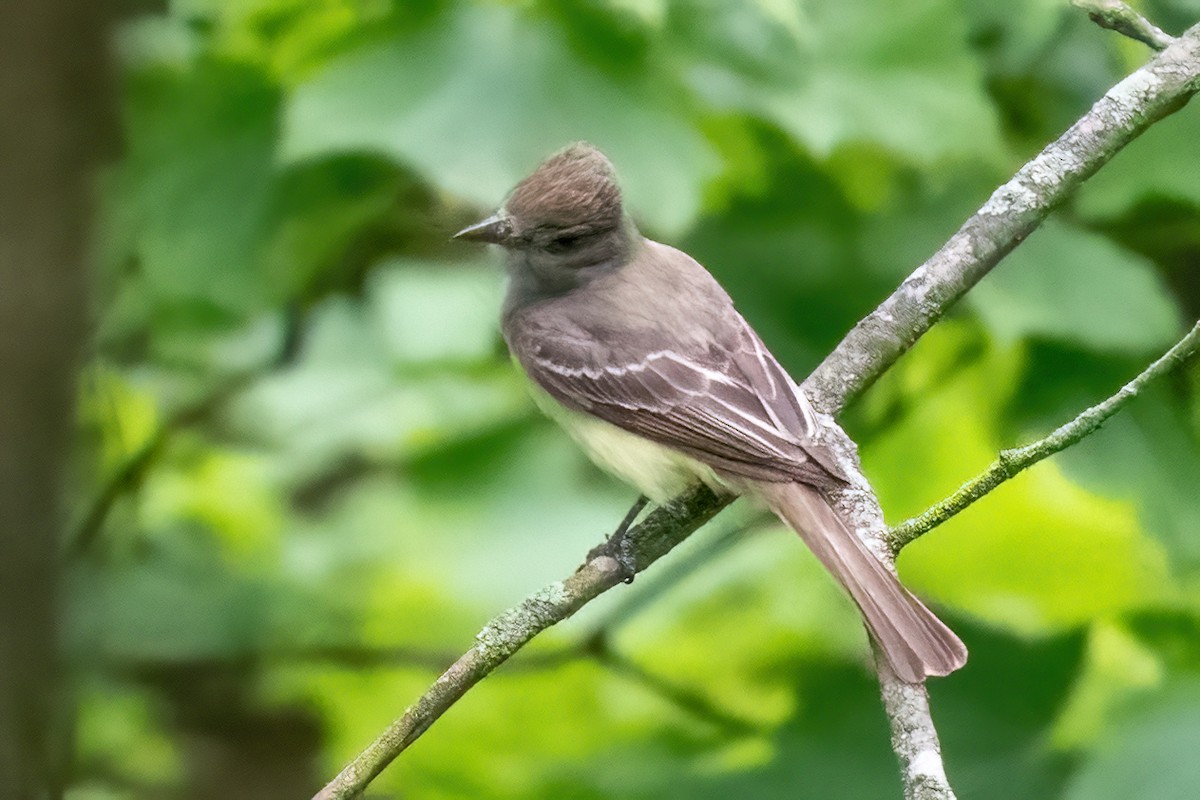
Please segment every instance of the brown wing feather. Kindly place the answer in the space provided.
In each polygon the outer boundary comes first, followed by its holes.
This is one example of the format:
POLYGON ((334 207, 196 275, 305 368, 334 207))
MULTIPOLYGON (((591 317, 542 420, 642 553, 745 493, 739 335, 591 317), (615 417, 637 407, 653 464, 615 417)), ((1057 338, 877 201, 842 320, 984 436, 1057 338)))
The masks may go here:
POLYGON ((919 683, 929 676, 946 675, 964 666, 968 652, 959 638, 918 599, 902 586, 899 581, 862 543, 816 492, 802 484, 758 484, 756 491, 780 518, 794 528, 826 568, 836 577, 859 608, 869 630, 897 675, 906 682, 919 683))
POLYGON ((622 428, 692 456, 729 474, 754 480, 803 482, 821 485, 843 479, 824 452, 814 457, 814 450, 823 448, 811 438, 816 431, 815 414, 787 375, 741 318, 737 338, 726 346, 712 342, 705 352, 681 353, 671 349, 652 350, 638 360, 615 358, 612 352, 580 338, 543 333, 528 337, 513 348, 531 379, 564 405, 593 415, 622 428))

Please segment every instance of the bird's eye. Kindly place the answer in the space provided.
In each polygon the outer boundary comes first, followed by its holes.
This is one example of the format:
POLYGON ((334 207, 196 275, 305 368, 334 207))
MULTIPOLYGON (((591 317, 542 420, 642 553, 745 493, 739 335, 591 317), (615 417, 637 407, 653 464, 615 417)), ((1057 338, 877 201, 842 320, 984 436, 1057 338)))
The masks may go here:
POLYGON ((581 237, 577 234, 563 234, 553 238, 547 243, 546 248, 549 252, 558 253, 566 252, 574 247, 581 237))

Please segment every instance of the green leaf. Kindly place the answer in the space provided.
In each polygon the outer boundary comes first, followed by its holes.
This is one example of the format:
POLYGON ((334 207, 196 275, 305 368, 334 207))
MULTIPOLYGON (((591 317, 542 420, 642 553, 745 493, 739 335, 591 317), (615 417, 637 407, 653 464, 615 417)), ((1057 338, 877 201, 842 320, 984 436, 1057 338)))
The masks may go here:
MULTIPOLYGON (((1066 477, 1052 458, 1015 477, 963 513, 906 548, 900 562, 901 574, 918 589, 994 623, 1029 633, 1052 631, 1115 613, 1169 603, 1176 593, 1161 546, 1144 534, 1125 491, 1113 496, 1091 492, 1066 477)), ((920 365, 928 359, 939 365, 954 364, 949 375, 933 369, 937 379, 929 385, 917 381, 895 422, 861 447, 864 466, 891 521, 919 513, 988 466, 1005 443, 998 431, 1003 411, 1024 367, 1021 349, 995 345, 972 352, 973 340, 963 332, 966 326, 941 324, 924 337, 888 382, 903 385, 908 371, 929 372, 920 365)))
POLYGON ((780 800, 797 797, 797 786, 804 786, 804 794, 815 798, 862 798, 885 797, 896 794, 898 782, 895 760, 889 750, 885 719, 878 709, 878 691, 872 679, 856 668, 810 667, 800 672, 796 693, 800 707, 794 715, 774 736, 773 759, 757 768, 730 770, 731 774, 689 776, 685 783, 677 781, 658 797, 711 799, 749 796, 759 800, 780 800))
POLYGON ((969 301, 985 323, 1001 340, 1010 341, 1027 337, 1040 337, 1074 343, 1093 350, 1137 354, 1163 347, 1177 337, 1181 326, 1181 315, 1169 291, 1148 261, 1119 249, 1101 237, 1050 221, 1039 229, 969 294, 969 301))
POLYGON ((1106 424, 1102 431, 1062 454, 1062 464, 1067 475, 1094 489, 1111 495, 1136 498, 1143 526, 1165 546, 1175 568, 1185 574, 1200 571, 1200 541, 1196 535, 1200 527, 1200 460, 1184 414, 1178 403, 1164 388, 1153 387, 1128 409, 1106 424))
POLYGON ((384 154, 414 168, 437 187, 491 208, 544 157, 573 140, 588 139, 606 151, 618 168, 632 208, 656 229, 679 232, 698 212, 702 185, 715 166, 709 148, 693 127, 682 99, 665 76, 632 74, 618 78, 575 57, 556 28, 534 22, 514 7, 464 7, 432 25, 348 52, 296 88, 287 99, 281 155, 289 162, 345 151, 369 151, 384 154))
POLYGON ((1080 13, 1059 0, 1011 0, 1003 5, 986 0, 970 0, 962 5, 970 28, 971 39, 988 58, 991 71, 1004 74, 1036 68, 1039 58, 1044 58, 1046 46, 1054 44, 1055 35, 1061 31, 1064 15, 1080 13))
POLYGON ((1195 757, 1200 748, 1200 685, 1192 680, 1176 683, 1155 694, 1113 726, 1105 740, 1072 779, 1064 795, 1064 800, 1123 800, 1134 797, 1154 798, 1158 800, 1192 800, 1200 783, 1200 761, 1195 757))
POLYGON ((781 126, 822 159, 846 144, 874 144, 921 165, 964 156, 996 162, 1002 154, 997 122, 982 85, 980 68, 964 41, 965 24, 959 4, 943 0, 881 4, 820 0, 807 5, 804 18, 784 21, 774 14, 748 12, 741 3, 693 2, 690 16, 682 14, 680 36, 697 63, 690 77, 697 92, 715 106, 761 114, 781 126))
MULTIPOLYGON (((395 208, 406 182, 391 165, 378 159, 343 157, 311 162, 283 171, 272 195, 269 233, 262 256, 264 282, 274 297, 303 303, 333 292, 356 289, 366 271, 378 257, 378 251, 390 252, 393 238, 408 244, 419 237, 400 223, 406 215, 395 208), (363 239, 371 243, 365 248, 363 239)), ((424 209, 404 209, 415 215, 424 209)))
POLYGON ((512 367, 492 358, 495 329, 496 278, 481 270, 456 275, 452 264, 445 265, 445 272, 383 273, 369 285, 367 302, 357 303, 343 298, 329 299, 313 310, 302 357, 296 365, 263 378, 239 397, 232 414, 234 425, 258 442, 268 443, 285 455, 279 469, 289 480, 306 479, 348 459, 365 459, 371 464, 414 457, 528 414, 529 400, 512 367), (427 313, 431 296, 459 303, 463 330, 448 330, 458 317, 447 313, 420 337, 413 329, 413 319, 394 314, 427 313), (459 371, 447 368, 457 364, 471 369, 459 371))
MULTIPOLYGON (((101 765, 116 772, 127 781, 144 785, 154 785, 177 779, 183 771, 182 755, 168 734, 168 727, 153 691, 147 687, 124 686, 116 682, 101 679, 89 681, 77 689, 74 727, 79 749, 74 756, 76 765, 101 765)), ((111 795, 98 795, 97 800, 103 797, 128 798, 127 794, 111 795)), ((77 793, 73 791, 67 795, 73 800, 77 800, 77 793)), ((79 793, 79 800, 90 796, 79 793)))
POLYGON ((209 554, 199 558, 175 555, 134 566, 110 569, 91 586, 76 584, 70 629, 72 646, 80 653, 103 659, 160 662, 231 658, 250 652, 266 633, 267 604, 273 599, 265 583, 228 572, 209 554))
POLYGON ((705 218, 680 246, 714 273, 778 358, 799 376, 801 368, 814 366, 848 326, 862 314, 864 294, 892 286, 890 280, 873 284, 856 261, 853 244, 857 217, 840 189, 810 156, 797 152, 778 132, 763 133, 752 146, 762 149, 764 184, 752 192, 745 188, 728 198, 726 208, 705 218))
POLYGON ((1130 698, 1139 696, 1162 682, 1164 672, 1162 662, 1149 647, 1118 624, 1099 619, 1089 627, 1087 648, 1084 664, 1070 690, 1069 698, 1055 725, 1053 740, 1057 747, 1064 750, 1076 750, 1091 746, 1113 721, 1114 711, 1120 711, 1130 698))
POLYGON ((1120 214, 1142 199, 1173 198, 1186 201, 1195 206, 1200 206, 1200 158, 1196 158, 1196 144, 1200 139, 1200 110, 1194 106, 1186 106, 1173 115, 1157 123, 1130 144, 1080 189, 1077 202, 1078 212, 1089 217, 1111 217, 1120 214))
POLYGON ((1000 634, 990 627, 971 625, 966 620, 950 618, 948 622, 967 644, 970 654, 967 666, 950 677, 929 682, 931 704, 950 781, 960 796, 984 800, 1057 797, 1071 761, 1051 747, 1049 734, 1079 673, 1084 649, 1083 636, 1071 634, 1031 641, 1000 634))
MULTIPOLYGON (((1046 746, 1046 733, 1079 665, 1080 637, 1061 637, 1031 644, 952 620, 972 650, 971 659, 962 671, 930 684, 931 700, 940 730, 946 767, 950 780, 962 796, 985 800, 1004 800, 1015 797, 1053 797, 1061 783, 1066 763, 1046 746)), ((877 682, 858 669, 805 666, 791 668, 796 677, 797 712, 774 736, 771 759, 764 764, 712 774, 712 765, 682 780, 677 779, 655 797, 749 798, 768 800, 797 797, 797 787, 804 787, 803 795, 818 798, 868 798, 896 796, 900 777, 888 745, 886 719, 879 709, 877 682)))
POLYGON ((490 358, 496 352, 502 283, 498 269, 491 264, 421 263, 393 261, 374 271, 370 278, 371 315, 393 357, 405 364, 440 362, 478 363, 490 358))
POLYGON ((256 69, 233 63, 201 60, 187 69, 149 68, 130 76, 127 91, 127 156, 114 176, 113 204, 108 213, 116 235, 107 242, 110 271, 133 269, 144 275, 148 291, 157 303, 208 307, 236 316, 261 307, 267 298, 256 261, 269 205, 278 98, 275 88, 256 69))

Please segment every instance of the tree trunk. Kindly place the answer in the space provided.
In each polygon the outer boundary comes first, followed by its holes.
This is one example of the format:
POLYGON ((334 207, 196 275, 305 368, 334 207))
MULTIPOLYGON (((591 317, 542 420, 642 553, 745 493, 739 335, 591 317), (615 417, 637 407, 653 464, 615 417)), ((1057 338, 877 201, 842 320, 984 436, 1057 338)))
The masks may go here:
POLYGON ((12 800, 55 797, 62 779, 53 721, 60 706, 56 641, 58 551, 61 520, 60 480, 71 427, 75 376, 86 326, 84 253, 88 217, 88 169, 109 119, 103 3, 36 0, 5 0, 0 5, 0 797, 12 800))

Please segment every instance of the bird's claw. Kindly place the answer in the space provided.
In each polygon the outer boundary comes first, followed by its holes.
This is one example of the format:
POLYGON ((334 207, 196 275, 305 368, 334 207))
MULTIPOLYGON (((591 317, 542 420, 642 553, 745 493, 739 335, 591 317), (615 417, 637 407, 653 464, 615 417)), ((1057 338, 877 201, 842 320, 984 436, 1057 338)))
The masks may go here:
POLYGON ((611 536, 603 543, 589 551, 586 564, 597 558, 607 557, 613 560, 618 566, 622 582, 628 584, 632 583, 638 570, 637 560, 633 545, 625 530, 619 530, 611 536))

